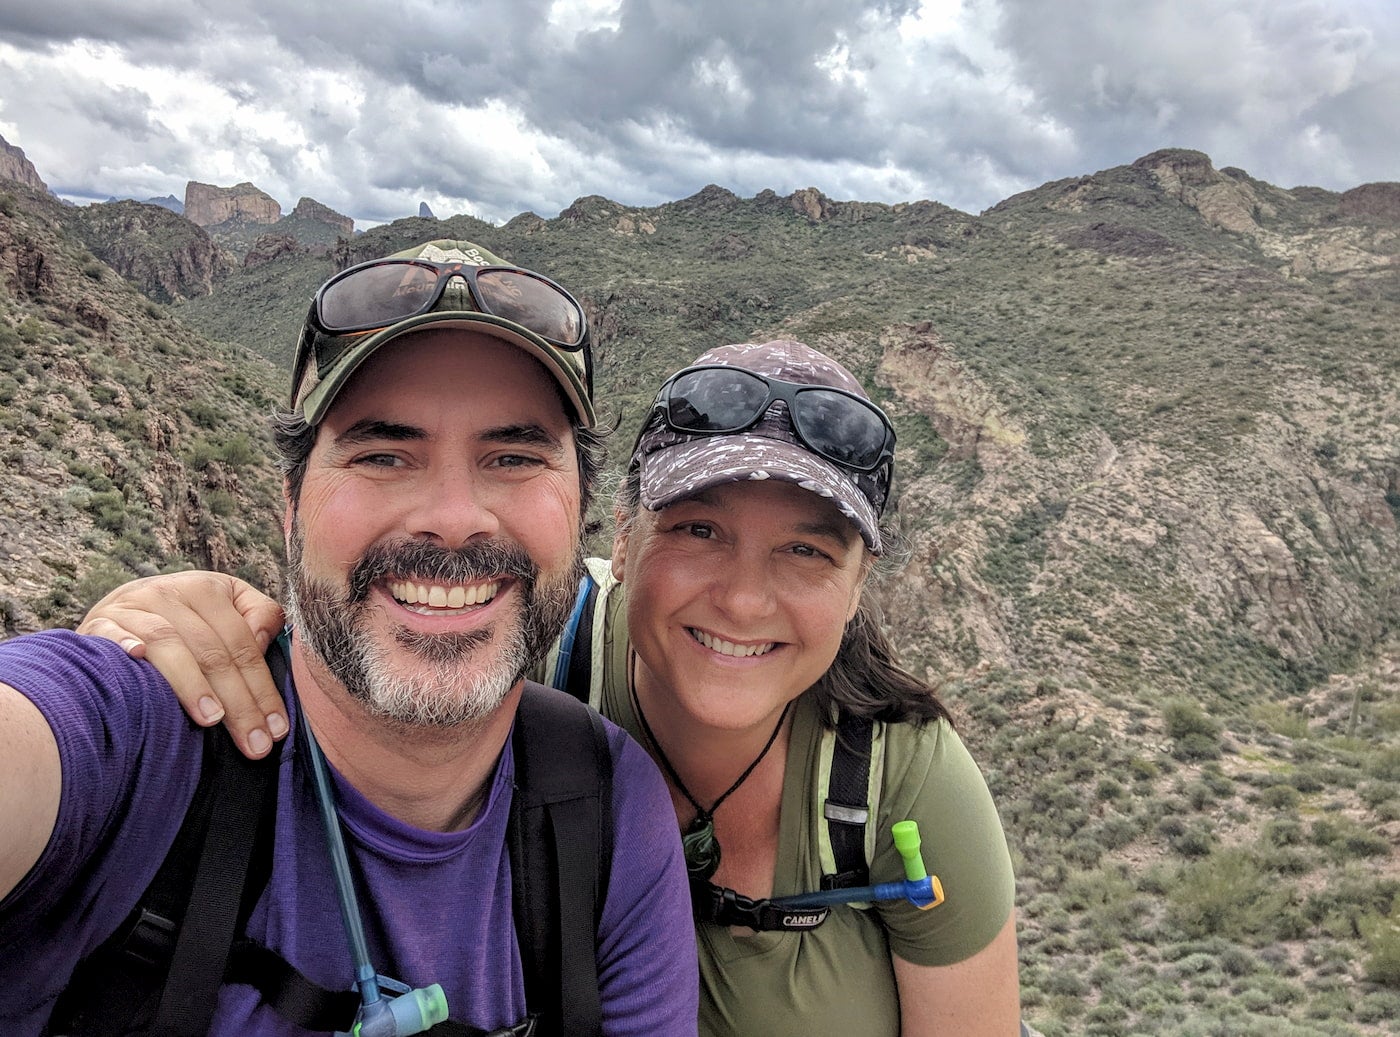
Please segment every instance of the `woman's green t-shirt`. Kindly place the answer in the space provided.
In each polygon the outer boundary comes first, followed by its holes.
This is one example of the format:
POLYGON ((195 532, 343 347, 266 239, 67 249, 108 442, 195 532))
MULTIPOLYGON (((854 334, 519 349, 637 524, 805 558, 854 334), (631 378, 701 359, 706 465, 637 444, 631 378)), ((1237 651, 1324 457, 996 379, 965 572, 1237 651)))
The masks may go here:
MULTIPOLYGON (((1013 906, 1014 886, 1009 854, 993 801, 978 768, 952 728, 942 721, 918 728, 905 724, 876 724, 872 789, 877 795, 871 882, 903 879, 903 865, 889 830, 894 822, 911 818, 919 823, 925 865, 943 884, 945 903, 925 912, 905 902, 877 905, 872 909, 834 908, 821 926, 804 932, 769 932, 740 936, 712 923, 697 923, 701 975, 700 1034, 704 1037, 812 1037, 825 1034, 894 1037, 901 1031, 891 953, 919 965, 945 965, 964 960, 985 947, 1002 928, 1013 906)), ((813 699, 804 696, 796 705, 784 781, 774 896, 820 889, 823 821, 818 796, 823 730, 813 699)), ((604 567, 590 561, 600 588, 591 645, 576 648, 593 652, 593 705, 639 740, 643 739, 627 693, 624 597, 604 567)))

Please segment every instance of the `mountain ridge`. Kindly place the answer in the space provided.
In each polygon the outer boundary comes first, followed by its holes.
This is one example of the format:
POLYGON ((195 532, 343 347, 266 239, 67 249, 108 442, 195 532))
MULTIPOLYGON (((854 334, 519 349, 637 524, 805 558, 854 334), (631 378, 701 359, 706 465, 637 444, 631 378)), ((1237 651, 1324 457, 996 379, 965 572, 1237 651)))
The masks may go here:
POLYGON ((932 202, 835 202, 815 188, 743 198, 717 185, 651 208, 582 196, 551 219, 523 212, 498 228, 468 216, 408 218, 328 242, 262 223, 237 249, 173 214, 134 202, 75 209, 19 183, 0 188, 1 447, 15 476, 4 488, 0 607, 7 633, 73 618, 116 580, 166 565, 217 565, 276 590, 280 504, 259 418, 282 394, 292 345, 310 293, 335 270, 434 237, 466 238, 557 279, 578 296, 594 329, 600 399, 623 452, 660 379, 714 343, 795 336, 842 359, 893 417, 898 430, 896 492, 907 561, 874 589, 892 637, 916 669, 939 682, 996 795, 1016 855, 1026 1015, 1051 1037, 1069 1033, 1380 1033, 1400 1012, 1400 941, 1382 928, 1400 913, 1400 339, 1400 184, 1280 189, 1187 149, 1163 149, 1124 165, 1046 184, 972 215, 932 202))

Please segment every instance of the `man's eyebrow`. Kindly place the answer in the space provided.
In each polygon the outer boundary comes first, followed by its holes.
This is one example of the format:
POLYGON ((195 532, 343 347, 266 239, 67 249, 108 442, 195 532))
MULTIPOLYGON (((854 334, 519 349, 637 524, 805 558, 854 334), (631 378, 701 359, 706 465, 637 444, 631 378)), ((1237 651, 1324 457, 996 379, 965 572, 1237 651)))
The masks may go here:
POLYGON ((395 441, 409 441, 425 439, 428 435, 422 427, 374 419, 364 419, 352 425, 338 436, 335 441, 339 445, 352 445, 367 442, 386 440, 395 441))
POLYGON ((505 444, 542 446, 557 449, 562 448, 563 444, 560 438, 541 425, 532 423, 524 423, 494 427, 484 430, 480 437, 484 441, 505 444))

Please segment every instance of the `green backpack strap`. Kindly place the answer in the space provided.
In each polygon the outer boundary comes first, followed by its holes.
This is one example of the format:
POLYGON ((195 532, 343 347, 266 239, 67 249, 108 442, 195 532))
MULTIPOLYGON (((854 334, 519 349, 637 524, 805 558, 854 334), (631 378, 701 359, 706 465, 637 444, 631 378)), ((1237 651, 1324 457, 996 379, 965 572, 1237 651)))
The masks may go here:
POLYGON ((875 722, 870 718, 858 717, 844 711, 839 714, 836 730, 828 736, 831 746, 830 764, 824 789, 818 789, 835 870, 822 876, 821 888, 825 890, 869 885, 869 864, 866 847, 866 829, 871 818, 870 783, 874 729, 875 722))

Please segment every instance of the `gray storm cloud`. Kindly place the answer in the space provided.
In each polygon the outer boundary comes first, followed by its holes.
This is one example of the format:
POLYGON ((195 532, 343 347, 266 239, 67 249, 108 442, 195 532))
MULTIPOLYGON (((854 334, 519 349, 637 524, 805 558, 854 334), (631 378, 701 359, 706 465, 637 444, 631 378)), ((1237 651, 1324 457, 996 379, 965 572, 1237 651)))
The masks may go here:
POLYGON ((528 209, 550 216, 585 193, 645 206, 687 195, 714 181, 742 195, 814 185, 835 197, 888 201, 930 198, 973 212, 1040 182, 1124 163, 1162 146, 1194 147, 1284 186, 1310 182, 1337 189, 1400 176, 1396 15, 1388 4, 1359 0, 1328 5, 1298 0, 1150 0, 1129 7, 1113 0, 803 1, 487 0, 457 4, 145 2, 61 0, 0 13, 0 132, 27 151, 54 188, 75 198, 179 193, 187 179, 224 183, 250 179, 289 205, 306 194, 364 221, 407 216, 425 198, 441 214, 463 210, 497 221, 528 209))

